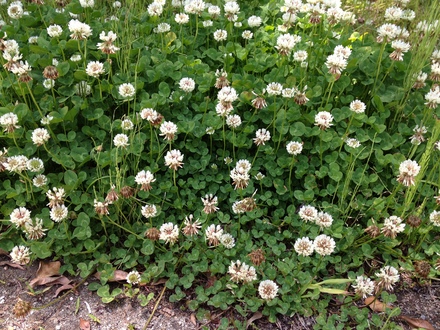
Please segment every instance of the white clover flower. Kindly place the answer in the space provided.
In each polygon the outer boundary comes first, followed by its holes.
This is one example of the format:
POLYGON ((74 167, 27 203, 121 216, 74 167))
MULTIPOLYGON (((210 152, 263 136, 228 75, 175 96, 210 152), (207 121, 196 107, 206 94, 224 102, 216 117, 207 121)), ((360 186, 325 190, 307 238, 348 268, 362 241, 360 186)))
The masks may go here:
POLYGON ((29 36, 28 43, 31 44, 37 44, 38 40, 38 36, 31 36, 30 38, 29 36))
MULTIPOLYGON (((429 92, 425 95, 425 100, 428 101, 424 104, 429 108, 434 109, 440 104, 440 87, 438 86, 434 87, 432 87, 429 92)), ((439 65, 439 70, 440 68, 440 63, 439 65)))
POLYGON ((153 204, 145 204, 141 209, 141 213, 144 217, 148 219, 148 218, 152 218, 156 216, 158 212, 157 211, 157 207, 153 204))
POLYGON ((372 295, 375 287, 375 285, 373 281, 367 277, 363 276, 357 276, 355 283, 351 286, 355 289, 355 293, 363 298, 365 298, 372 295))
POLYGON ((315 117, 315 125, 319 127, 320 129, 324 130, 328 128, 334 124, 332 124, 333 118, 333 117, 329 112, 325 111, 320 111, 322 112, 317 113, 315 117))
POLYGON ((404 231, 405 225, 405 224, 401 222, 403 221, 400 217, 394 216, 390 216, 390 217, 385 219, 384 221, 384 225, 381 230, 382 233, 384 233, 384 236, 393 238, 394 239, 397 235, 399 233, 404 231))
POLYGON ((152 2, 147 8, 148 14, 151 16, 159 16, 162 14, 163 10, 163 6, 160 4, 156 2, 152 2))
POLYGON ((288 34, 283 34, 278 37, 277 40, 277 44, 275 47, 279 52, 282 55, 286 55, 290 54, 292 50, 295 46, 297 43, 301 41, 301 36, 291 35, 287 33, 288 34))
POLYGON ((27 163, 27 169, 31 172, 37 172, 44 171, 44 165, 43 161, 39 158, 31 158, 33 159, 29 159, 27 163))
POLYGON ((319 254, 323 256, 332 254, 333 253, 336 245, 334 239, 324 234, 323 234, 316 237, 313 244, 314 246, 314 250, 319 254))
POLYGON ((105 73, 104 66, 104 64, 98 61, 90 61, 87 65, 86 70, 86 74, 92 77, 97 78, 101 75, 105 73))
POLYGON ((82 58, 80 54, 75 54, 71 56, 70 59, 73 62, 77 62, 81 61, 82 58))
POLYGON ((118 91, 121 97, 125 98, 129 98, 133 97, 136 93, 135 87, 130 83, 124 83, 119 86, 118 91))
POLYGON ((215 129, 214 128, 210 126, 211 127, 207 127, 205 131, 207 133, 205 134, 212 135, 215 133, 215 129))
POLYGON ((385 14, 384 17, 386 21, 398 21, 402 18, 403 14, 403 10, 402 9, 398 7, 393 6, 388 8, 385 10, 385 14))
POLYGON ((391 45, 394 50, 389 56, 392 60, 399 61, 403 61, 403 56, 410 48, 410 44, 401 40, 393 40, 391 45))
POLYGON ((234 129, 240 126, 242 122, 241 119, 242 118, 238 115, 228 115, 226 118, 226 123, 229 127, 234 129))
POLYGON ((303 148, 303 143, 295 141, 292 141, 288 143, 286 147, 287 152, 292 155, 297 155, 301 153, 303 148))
POLYGON ((233 87, 227 86, 223 87, 222 87, 217 96, 218 100, 223 103, 231 103, 237 100, 238 99, 238 95, 236 91, 233 87))
POLYGON ((220 244, 220 238, 223 234, 223 230, 220 225, 215 226, 217 225, 211 224, 213 225, 208 226, 205 231, 205 240, 208 241, 208 245, 211 246, 216 246, 220 244))
POLYGON ((280 95, 281 95, 283 90, 283 86, 279 83, 275 82, 272 82, 268 84, 266 88, 266 91, 269 96, 280 95))
POLYGON ((318 212, 316 208, 310 205, 304 205, 302 206, 301 206, 298 212, 299 217, 303 220, 307 222, 315 222, 318 216, 318 212))
POLYGON ((115 8, 121 8, 122 5, 120 1, 114 1, 112 5, 114 9, 115 8))
POLYGON ((253 34, 250 30, 246 30, 242 32, 242 38, 246 40, 248 40, 252 39, 253 35, 253 34))
POLYGON ((329 70, 330 73, 338 76, 341 75, 342 70, 346 69, 347 64, 347 60, 343 57, 341 55, 333 54, 332 54, 327 57, 325 64, 329 70))
POLYGON ((126 279, 127 283, 132 284, 136 284, 140 283, 141 279, 141 277, 138 271, 135 270, 128 273, 126 279))
POLYGON ((208 12, 212 18, 216 18, 220 15, 221 11, 220 7, 215 5, 212 5, 208 7, 208 12))
POLYGON ((26 224, 24 223, 31 221, 31 213, 27 208, 23 207, 20 207, 13 210, 10 215, 10 222, 14 224, 17 228, 22 227, 26 224))
POLYGON ((184 77, 179 81, 179 85, 180 89, 187 93, 188 93, 192 92, 195 88, 195 83, 194 79, 186 77, 184 77))
POLYGON ((148 191, 152 189, 151 184, 151 183, 156 181, 153 174, 149 171, 141 170, 143 171, 138 172, 135 178, 135 182, 139 185, 141 185, 141 190, 148 191))
POLYGON ((228 272, 231 277, 231 281, 235 282, 237 283, 241 281, 245 283, 249 283, 257 279, 257 277, 255 269, 253 266, 250 266, 245 263, 239 260, 235 261, 231 261, 231 264, 228 269, 228 272))
POLYGON ((346 145, 352 148, 357 148, 361 145, 359 141, 357 139, 353 138, 347 138, 345 141, 346 145))
POLYGON ((48 196, 49 202, 47 205, 51 208, 58 206, 63 204, 65 195, 65 191, 64 188, 59 188, 55 187, 51 190, 48 190, 46 193, 47 198, 48 196))
POLYGON ((417 162, 412 160, 405 160, 400 164, 399 169, 399 174, 396 180, 406 186, 410 186, 415 184, 415 176, 417 176, 421 169, 417 162))
POLYGON ((164 139, 170 141, 174 139, 176 132, 177 134, 178 129, 177 125, 170 121, 165 121, 161 124, 160 129, 160 136, 164 136, 164 139))
POLYGON ((270 132, 267 130, 263 128, 264 129, 258 129, 256 132, 256 136, 253 140, 254 142, 257 146, 264 145, 265 145, 265 142, 269 141, 271 137, 270 132))
POLYGON ((24 11, 22 3, 19 1, 13 1, 9 6, 7 10, 7 12, 10 18, 14 19, 18 19, 22 17, 24 15, 24 11))
POLYGON ((36 128, 32 133, 32 140, 35 145, 39 146, 43 145, 50 139, 50 135, 48 130, 44 128, 36 128))
POLYGON ((162 22, 161 24, 160 22, 155 30, 156 33, 164 33, 170 31, 171 26, 170 25, 170 24, 162 22))
POLYGON ((40 175, 35 176, 32 181, 34 186, 38 188, 46 186, 48 181, 46 176, 42 174, 38 174, 40 175))
POLYGON ((308 56, 308 55, 307 51, 303 50, 298 50, 300 51, 296 51, 293 56, 293 59, 298 62, 303 62, 307 60, 308 56))
POLYGON ((220 243, 226 248, 228 249, 232 249, 235 245, 235 241, 234 237, 230 234, 228 233, 224 233, 226 234, 221 235, 219 239, 220 243))
POLYGON ((350 48, 349 47, 345 47, 341 45, 339 45, 335 47, 334 52, 335 55, 340 56, 345 59, 348 59, 352 52, 350 48))
POLYGON ((45 79, 44 78, 43 83, 44 88, 49 89, 53 88, 55 85, 55 80, 53 79, 45 79))
POLYGON ((350 110, 356 113, 361 114, 359 113, 364 113, 366 109, 366 104, 361 101, 356 99, 350 103, 350 110))
POLYGON ((184 155, 182 154, 180 150, 173 149, 173 150, 167 152, 167 153, 164 158, 165 158, 165 165, 172 169, 176 171, 177 169, 182 167, 184 163, 183 162, 184 155))
POLYGON ((94 7, 94 0, 79 0, 81 7, 86 8, 90 8, 94 7))
POLYGON ((66 218, 67 218, 68 214, 68 210, 66 206, 63 204, 61 205, 57 205, 52 208, 50 212, 50 218, 55 222, 60 222, 66 218))
POLYGON ((262 299, 266 300, 270 300, 274 299, 277 295, 278 291, 278 285, 273 281, 269 280, 265 280, 261 282, 260 283, 258 289, 259 294, 262 299))
POLYGON ((179 229, 177 225, 175 225, 171 222, 163 224, 160 228, 160 234, 159 239, 164 240, 166 244, 167 243, 168 243, 172 246, 175 242, 177 242, 179 235, 179 229))
POLYGON ((209 20, 205 20, 205 22, 204 20, 202 24, 204 28, 208 27, 213 26, 213 21, 209 20))
POLYGON ((189 21, 189 16, 187 14, 183 13, 177 13, 175 16, 175 22, 179 24, 187 24, 189 21))
POLYGON ((184 6, 184 11, 189 14, 192 14, 201 15, 201 14, 204 10, 206 6, 206 4, 204 1, 200 0, 189 0, 191 1, 187 1, 184 6))
POLYGON ((118 134, 114 137, 113 142, 116 148, 117 147, 125 148, 128 146, 129 146, 128 140, 129 140, 128 136, 125 134, 118 134))
POLYGON ((121 121, 121 129, 124 130, 132 130, 134 128, 134 124, 133 123, 130 119, 126 118, 121 121))
POLYGON ((227 32, 228 31, 224 30, 218 29, 220 30, 216 30, 213 35, 215 40, 218 41, 223 41, 227 39, 227 32))
POLYGON ((318 212, 317 216, 315 220, 315 223, 321 227, 321 229, 330 227, 333 221, 333 219, 331 215, 325 212, 318 212))
POLYGON ((312 254, 314 251, 314 246, 313 241, 312 241, 307 237, 301 237, 303 238, 298 238, 295 242, 294 247, 295 251, 300 255, 304 256, 308 256, 312 254))
POLYGON ((262 20, 261 17, 255 16, 253 15, 248 18, 248 23, 249 27, 258 27, 262 24, 262 20))
POLYGON ((265 175, 260 172, 258 172, 254 177, 255 179, 259 181, 263 179, 264 179, 265 175))
POLYGON ((380 42, 384 41, 388 42, 396 38, 398 35, 400 31, 399 27, 393 24, 388 23, 381 25, 377 30, 378 34, 377 41, 380 42))
POLYGON ((28 248, 24 246, 15 246, 12 250, 10 254, 10 255, 12 262, 17 264, 24 265, 28 264, 30 261, 30 254, 29 248, 28 248))
POLYGON ((41 238, 46 235, 45 234, 46 229, 43 228, 43 220, 40 218, 35 218, 35 222, 31 221, 26 222, 25 225, 24 230, 26 234, 26 237, 31 240, 36 240, 41 238))
POLYGON ((18 155, 16 156, 12 156, 7 159, 7 162, 3 164, 6 169, 11 172, 15 172, 19 173, 23 171, 27 170, 27 165, 28 159, 26 156, 22 155, 18 155))
POLYGON ((432 224, 437 227, 440 227, 440 212, 435 210, 430 214, 429 219, 432 224))
POLYGON ((68 26, 69 30, 72 34, 69 36, 73 39, 81 40, 86 39, 92 35, 92 30, 88 24, 80 22, 80 21, 76 19, 73 19, 69 21, 68 26))
POLYGON ((15 114, 11 112, 5 114, 0 117, 0 125, 4 128, 4 132, 11 133, 16 129, 21 127, 18 125, 18 116, 15 114))
POLYGON ((376 277, 380 278, 377 282, 377 286, 380 288, 384 288, 387 290, 392 291, 393 289, 393 285, 399 281, 400 277, 398 273, 397 269, 391 266, 383 266, 385 267, 381 268, 379 273, 375 273, 376 277))

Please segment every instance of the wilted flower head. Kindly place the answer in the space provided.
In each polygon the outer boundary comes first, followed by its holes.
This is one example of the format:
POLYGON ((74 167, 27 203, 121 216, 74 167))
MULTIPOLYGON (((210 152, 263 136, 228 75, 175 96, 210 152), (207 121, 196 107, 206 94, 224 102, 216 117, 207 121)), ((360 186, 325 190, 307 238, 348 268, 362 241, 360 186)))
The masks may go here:
POLYGON ((372 295, 375 287, 374 281, 373 281, 367 277, 363 276, 357 276, 355 283, 351 286, 355 289, 355 293, 363 298, 365 298, 372 295))
POLYGON ((278 290, 278 286, 274 281, 270 280, 265 280, 261 282, 260 283, 258 289, 259 294, 262 299, 266 300, 270 300, 274 299, 277 295, 278 290))
POLYGON ((394 50, 389 56, 392 60, 397 61, 403 61, 403 56, 410 48, 410 44, 401 40, 394 40, 391 45, 394 50))
POLYGON ((47 198, 48 196, 49 202, 47 205, 48 206, 51 208, 61 205, 64 203, 65 192, 64 188, 59 188, 55 187, 51 190, 48 190, 46 193, 47 198))
POLYGON ((223 234, 223 230, 220 225, 216 225, 212 224, 205 229, 205 238, 208 242, 208 245, 211 246, 216 246, 220 244, 220 238, 223 234))
POLYGON ((347 60, 342 56, 337 54, 332 54, 328 56, 326 61, 325 64, 329 70, 329 74, 330 73, 334 75, 338 78, 341 74, 342 70, 346 68, 347 64, 347 60))
POLYGON ((202 201, 204 205, 203 212, 207 214, 213 213, 217 211, 219 209, 216 205, 218 204, 218 198, 212 194, 207 194, 206 193, 205 198, 201 198, 202 201))
POLYGON ((94 205, 95 211, 98 215, 108 215, 109 213, 108 207, 109 203, 106 201, 102 202, 95 199, 94 201, 94 205))
POLYGON ((264 262, 265 260, 265 254, 263 250, 259 248, 260 249, 253 250, 250 254, 249 252, 248 256, 254 265, 258 266, 264 262))
POLYGON ((190 236, 197 235, 201 226, 199 219, 195 219, 194 221, 194 217, 191 213, 190 215, 185 217, 184 224, 185 225, 182 231, 185 234, 183 235, 190 236))
POLYGON ((230 86, 229 85, 230 83, 227 78, 227 71, 226 73, 223 69, 219 70, 217 69, 215 74, 216 78, 215 88, 221 89, 224 87, 230 86))
POLYGON ((391 266, 384 266, 384 267, 380 269, 380 272, 375 274, 378 279, 376 282, 376 292, 378 292, 382 289, 385 288, 385 290, 392 291, 393 289, 393 285, 398 282, 400 277, 399 276, 397 269, 391 266))
POLYGON ((400 164, 399 169, 399 174, 396 180, 406 186, 410 186, 415 184, 415 177, 419 173, 420 169, 420 167, 416 161, 410 160, 405 160, 400 164))

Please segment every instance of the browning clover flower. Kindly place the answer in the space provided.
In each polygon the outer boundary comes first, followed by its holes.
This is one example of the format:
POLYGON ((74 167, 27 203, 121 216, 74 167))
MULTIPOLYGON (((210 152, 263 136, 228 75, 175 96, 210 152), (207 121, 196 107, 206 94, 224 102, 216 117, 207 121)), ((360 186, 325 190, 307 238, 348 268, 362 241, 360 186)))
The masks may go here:
POLYGON ((94 204, 95 212, 99 215, 108 215, 109 213, 108 207, 109 203, 106 201, 102 202, 95 199, 94 200, 94 204))
POLYGON ((260 283, 258 289, 259 294, 261 298, 267 301, 270 300, 274 299, 277 295, 278 291, 278 286, 274 281, 270 280, 265 280, 261 282, 260 283))
POLYGON ((170 222, 163 224, 160 228, 160 234, 159 239, 164 240, 166 244, 167 243, 168 243, 172 246, 173 244, 177 242, 179 235, 179 230, 178 226, 173 224, 172 222, 170 222))
POLYGON ((333 117, 329 112, 325 111, 320 111, 322 112, 317 113, 315 117, 315 125, 319 127, 322 130, 324 130, 328 128, 334 124, 332 124, 333 118, 333 117))
POLYGON ((117 52, 120 48, 117 47, 112 43, 116 40, 117 36, 113 31, 109 31, 107 34, 103 31, 102 31, 99 36, 100 40, 104 42, 98 43, 97 42, 97 46, 103 53, 108 54, 113 54, 117 52))
POLYGON ((174 149, 172 150, 167 152, 165 156, 165 165, 169 167, 171 169, 175 171, 177 171, 177 169, 182 167, 184 163, 182 162, 184 157, 184 155, 178 150, 174 149))
POLYGON ((400 217, 394 216, 390 216, 390 217, 385 219, 384 221, 384 225, 381 230, 381 232, 385 235, 383 236, 389 237, 394 239, 397 235, 399 233, 404 231, 405 226, 406 225, 401 222, 403 221, 400 217))
POLYGON ((415 184, 415 178, 418 174, 420 171, 420 167, 416 161, 410 160, 405 160, 400 164, 399 169, 399 174, 396 180, 406 186, 411 186, 415 184))
POLYGON ((173 140, 178 129, 177 125, 170 121, 166 121, 161 124, 160 128, 159 128, 161 133, 158 135, 163 136, 164 136, 164 139, 169 141, 173 140))
POLYGON ((253 140, 254 142, 257 146, 264 145, 265 145, 265 142, 269 141, 271 137, 270 133, 268 130, 264 129, 258 129, 256 132, 256 136, 253 140))
POLYGON ((47 229, 43 229, 43 220, 40 218, 35 218, 35 221, 29 221, 25 223, 24 232, 25 230, 26 236, 29 240, 36 240, 41 238, 45 235, 45 231, 47 231, 47 229))
POLYGON ((138 172, 135 178, 135 182, 140 185, 141 185, 141 190, 146 191, 148 191, 152 189, 151 182, 157 181, 156 180, 153 174, 149 171, 141 170, 143 171, 138 172))
POLYGON ((12 262, 22 265, 27 265, 30 261, 30 254, 29 248, 28 248, 24 246, 15 246, 12 250, 10 254, 10 255, 12 262))
POLYGON ((213 213, 217 211, 219 209, 216 205, 218 204, 218 198, 212 194, 207 194, 206 193, 205 198, 201 198, 202 201, 204 205, 203 212, 207 214, 213 213))
POLYGON ((220 238, 223 234, 223 230, 220 225, 216 225, 212 224, 205 230, 205 240, 207 240, 209 246, 218 246, 220 243, 220 238))
POLYGON ((194 217, 191 213, 190 215, 185 217, 184 224, 185 225, 182 231, 184 235, 189 236, 197 235, 201 226, 199 219, 194 220, 193 221, 194 217))
POLYGON ((375 287, 375 283, 369 278, 362 275, 361 276, 357 276, 355 283, 351 286, 355 289, 355 293, 363 298, 365 298, 372 295, 375 287))
POLYGON ((245 283, 249 283, 257 279, 256 271, 254 267, 250 266, 245 263, 239 260, 235 261, 231 261, 231 264, 228 269, 228 272, 231 277, 231 281, 238 283, 241 282, 245 283))
POLYGON ((378 279, 377 281, 376 279, 376 292, 380 292, 383 288, 389 291, 393 291, 393 285, 399 281, 399 274, 396 268, 395 268, 391 266, 384 266, 384 267, 380 269, 380 272, 375 274, 378 279))

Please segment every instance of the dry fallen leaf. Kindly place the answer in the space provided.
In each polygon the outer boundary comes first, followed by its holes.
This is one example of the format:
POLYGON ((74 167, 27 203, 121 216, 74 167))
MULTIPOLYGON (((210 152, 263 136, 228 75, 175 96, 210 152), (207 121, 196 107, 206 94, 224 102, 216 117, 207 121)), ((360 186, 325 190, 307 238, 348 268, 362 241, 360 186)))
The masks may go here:
POLYGON ((379 312, 384 312, 386 308, 391 309, 394 307, 387 305, 375 298, 377 297, 374 296, 370 296, 364 300, 364 302, 372 311, 379 312))
POLYGON ((61 266, 61 262, 60 261, 50 262, 40 261, 39 267, 37 271, 37 278, 39 277, 43 278, 44 277, 48 277, 52 276, 59 275, 59 271, 61 266))
MULTIPOLYGON (((124 271, 120 270, 116 270, 115 269, 114 274, 110 279, 109 277, 108 282, 123 281, 125 281, 127 277, 128 273, 124 271)), ((99 279, 101 278, 101 274, 102 273, 98 272, 94 274, 95 279, 96 278, 99 279)))
POLYGON ((254 313, 254 315, 248 320, 246 325, 246 329, 255 321, 263 317, 262 313, 258 311, 259 312, 254 313))
POLYGON ((420 328, 428 330, 435 330, 431 323, 425 320, 414 318, 408 317, 404 315, 400 315, 402 316, 399 316, 399 319, 403 320, 408 323, 411 327, 419 329, 420 328))
POLYGON ((196 317, 194 313, 193 313, 190 315, 190 318, 191 322, 195 325, 193 326, 197 326, 197 324, 196 317))
POLYGON ((14 263, 10 261, 1 261, 0 264, 0 266, 2 266, 6 265, 11 267, 16 268, 23 270, 25 269, 25 268, 18 264, 14 263))
POLYGON ((74 285, 70 284, 65 284, 63 285, 56 290, 54 297, 55 298, 63 291, 73 289, 74 287, 74 285))
POLYGON ((90 322, 81 318, 80 319, 80 324, 79 322, 80 330, 89 330, 91 329, 90 322))

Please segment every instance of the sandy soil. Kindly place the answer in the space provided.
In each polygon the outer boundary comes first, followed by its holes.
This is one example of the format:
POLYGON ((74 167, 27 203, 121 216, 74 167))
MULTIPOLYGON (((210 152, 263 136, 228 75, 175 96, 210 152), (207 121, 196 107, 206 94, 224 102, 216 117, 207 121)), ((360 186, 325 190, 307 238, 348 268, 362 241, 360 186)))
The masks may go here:
MULTIPOLYGON (((152 291, 155 298, 145 307, 141 307, 135 299, 123 298, 108 304, 101 303, 101 298, 93 292, 89 291, 85 285, 80 286, 76 293, 71 293, 62 300, 54 304, 39 310, 35 309, 25 318, 16 318, 13 314, 13 309, 18 297, 30 302, 37 308, 50 304, 53 300, 57 286, 50 288, 46 291, 34 296, 29 292, 28 284, 35 276, 38 266, 34 264, 22 270, 5 266, 0 267, 0 330, 72 330, 81 329, 80 324, 81 319, 88 321, 92 330, 143 330, 152 313, 163 286, 146 286, 141 288, 146 295, 152 291)), ((175 329, 195 330, 200 329, 216 329, 221 317, 233 318, 238 317, 232 310, 224 312, 220 311, 213 311, 211 320, 198 321, 193 312, 183 310, 185 305, 174 305, 168 302, 168 296, 172 293, 165 291, 164 296, 160 301, 147 328, 156 330, 175 329)), ((434 329, 440 329, 440 282, 435 282, 428 286, 397 290, 398 301, 396 305, 402 309, 402 314, 412 317, 428 321, 433 325, 434 329)), ((249 329, 273 330, 277 329, 288 330, 300 330, 313 329, 314 319, 297 316, 292 317, 280 316, 278 323, 272 324, 263 318, 252 324, 249 329)), ((405 329, 411 329, 407 324, 398 320, 394 320, 405 329)), ((45 286, 37 286, 36 292, 44 290, 45 286)))

